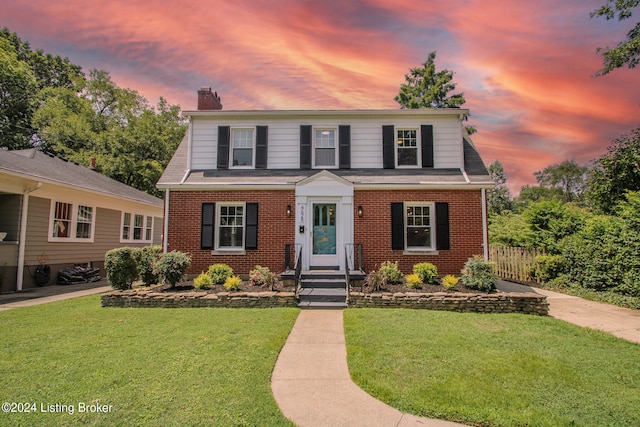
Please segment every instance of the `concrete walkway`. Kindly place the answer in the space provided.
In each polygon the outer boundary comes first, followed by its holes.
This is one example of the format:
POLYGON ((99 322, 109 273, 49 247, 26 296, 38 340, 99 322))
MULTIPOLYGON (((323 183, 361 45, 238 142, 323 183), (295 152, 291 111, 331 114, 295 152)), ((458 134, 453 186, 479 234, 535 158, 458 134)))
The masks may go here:
POLYGON ((504 292, 532 292, 546 296, 549 304, 549 316, 585 327, 604 331, 633 342, 640 343, 640 310, 627 309, 611 305, 585 300, 581 298, 537 288, 530 287, 505 281, 498 281, 497 285, 498 289, 504 292))
POLYGON ((4 294, 0 294, 0 311, 8 310, 13 308, 37 305, 73 298, 111 291, 111 287, 106 279, 91 283, 84 283, 69 285, 55 285, 29 289, 23 291, 4 294))
POLYGON ((300 427, 327 426, 337 427, 342 426, 354 427, 361 426, 371 427, 386 426, 390 427, 427 426, 431 427, 462 426, 461 424, 423 418, 404 414, 367 394, 352 382, 348 369, 342 310, 302 310, 279 356, 273 372, 271 385, 274 396, 281 410, 286 417, 300 427))

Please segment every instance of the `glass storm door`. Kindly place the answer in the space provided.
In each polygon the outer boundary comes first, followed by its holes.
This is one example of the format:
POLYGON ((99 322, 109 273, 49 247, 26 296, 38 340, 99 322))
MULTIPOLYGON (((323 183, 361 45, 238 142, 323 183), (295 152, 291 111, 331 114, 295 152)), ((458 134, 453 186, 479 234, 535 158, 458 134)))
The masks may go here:
POLYGON ((313 214, 312 218, 313 222, 312 249, 312 264, 326 266, 333 265, 337 265, 337 246, 336 223, 336 204, 329 204, 324 203, 320 204, 313 204, 313 214))

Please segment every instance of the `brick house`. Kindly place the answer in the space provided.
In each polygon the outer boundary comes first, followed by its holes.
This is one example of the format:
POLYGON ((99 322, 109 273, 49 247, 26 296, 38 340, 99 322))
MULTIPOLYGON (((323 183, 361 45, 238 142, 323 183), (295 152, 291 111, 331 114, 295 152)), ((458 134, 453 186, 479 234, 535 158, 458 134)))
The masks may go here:
POLYGON ((486 190, 493 187, 493 182, 463 125, 468 109, 286 111, 223 111, 219 97, 208 88, 198 90, 198 111, 184 111, 189 120, 188 132, 157 185, 165 194, 165 250, 182 250, 192 255, 191 274, 196 274, 219 262, 229 264, 237 274, 246 274, 258 263, 278 273, 290 268, 299 255, 302 269, 361 269, 368 271, 386 260, 398 261, 402 272, 409 273, 415 263, 427 261, 436 265, 440 274, 458 273, 470 256, 487 253, 486 190))

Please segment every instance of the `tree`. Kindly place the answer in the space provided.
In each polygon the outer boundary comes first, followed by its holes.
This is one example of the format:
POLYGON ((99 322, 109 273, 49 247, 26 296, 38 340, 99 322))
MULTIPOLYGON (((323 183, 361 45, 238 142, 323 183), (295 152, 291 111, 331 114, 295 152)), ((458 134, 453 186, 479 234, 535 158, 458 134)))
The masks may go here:
POLYGON ((612 145, 608 147, 606 154, 595 160, 595 166, 591 171, 588 181, 588 192, 587 197, 593 204, 596 209, 604 213, 614 213, 619 202, 625 199, 626 191, 640 191, 640 126, 629 134, 624 135, 613 141, 612 145))
POLYGON ((581 166, 573 160, 566 160, 560 163, 548 166, 541 171, 534 172, 537 181, 542 188, 555 188, 560 191, 561 197, 564 202, 572 202, 581 201, 586 187, 586 179, 589 168, 586 166, 581 166))
POLYGON ((494 189, 488 190, 487 195, 488 210, 490 215, 495 214, 499 215, 504 211, 512 209, 512 197, 510 191, 506 185, 507 176, 500 161, 497 160, 489 165, 488 170, 495 184, 494 189))
MULTIPOLYGON (((603 58, 603 68, 597 72, 597 75, 603 75, 607 74, 615 69, 620 68, 626 65, 631 69, 636 67, 640 62, 640 21, 627 33, 626 39, 613 48, 598 48, 597 52, 602 54, 603 58)), ((590 13, 590 17, 599 16, 604 16, 607 21, 616 18, 621 21, 631 18, 633 9, 640 4, 640 0, 607 0, 606 4, 602 6, 598 9, 590 13)))

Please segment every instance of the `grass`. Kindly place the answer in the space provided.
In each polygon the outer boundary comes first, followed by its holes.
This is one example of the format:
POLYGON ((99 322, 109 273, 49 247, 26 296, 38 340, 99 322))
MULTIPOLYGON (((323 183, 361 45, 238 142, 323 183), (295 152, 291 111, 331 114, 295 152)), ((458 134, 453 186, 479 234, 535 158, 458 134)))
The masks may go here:
POLYGON ((405 412, 483 426, 640 426, 640 345, 621 340, 605 333, 582 328, 550 318, 512 314, 472 314, 419 310, 355 309, 345 311, 345 326, 349 368, 352 377, 359 386, 375 397, 405 412))
POLYGON ((292 425, 280 412, 270 390, 270 377, 278 355, 297 317, 298 309, 127 309, 101 308, 98 295, 37 306, 0 312, 3 331, 0 337, 0 396, 3 402, 36 402, 37 413, 0 413, 0 426, 23 426, 40 425, 57 426, 89 425, 112 426, 217 426, 292 425), (79 403, 112 405, 109 413, 78 413, 79 403), (41 413, 41 407, 58 403, 73 406, 76 413, 41 413))

